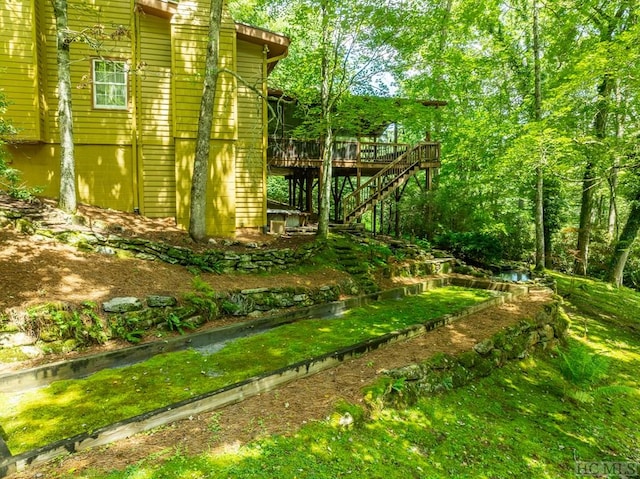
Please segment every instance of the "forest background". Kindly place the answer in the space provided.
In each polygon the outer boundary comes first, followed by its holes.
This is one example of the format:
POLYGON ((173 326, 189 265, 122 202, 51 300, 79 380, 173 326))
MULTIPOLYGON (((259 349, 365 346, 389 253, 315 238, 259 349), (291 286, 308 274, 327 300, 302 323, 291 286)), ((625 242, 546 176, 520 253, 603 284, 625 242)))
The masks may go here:
MULTIPOLYGON (((399 141, 416 142, 428 135, 442 143, 442 165, 433 191, 426 191, 418 182, 410 181, 400 205, 402 234, 429 241, 468 260, 481 262, 528 261, 533 265, 583 273, 640 289, 640 246, 636 240, 640 226, 639 96, 640 92, 640 35, 638 3, 630 0, 507 0, 384 0, 231 0, 229 4, 235 19, 287 34, 292 40, 289 57, 270 76, 271 87, 278 88, 297 101, 302 110, 318 120, 304 125, 307 136, 324 136, 355 120, 350 112, 367 108, 371 119, 399 114, 388 110, 388 103, 371 101, 358 104, 358 98, 389 97, 444 100, 448 105, 437 109, 414 108, 404 103, 399 141)), ((276 180, 270 184, 270 197, 285 197, 286 185, 276 180)))

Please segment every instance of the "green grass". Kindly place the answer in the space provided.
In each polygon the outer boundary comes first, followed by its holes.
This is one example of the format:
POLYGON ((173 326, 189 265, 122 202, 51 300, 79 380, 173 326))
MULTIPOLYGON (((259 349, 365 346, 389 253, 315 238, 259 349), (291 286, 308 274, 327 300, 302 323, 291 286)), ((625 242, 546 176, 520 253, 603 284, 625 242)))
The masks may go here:
POLYGON ((418 296, 381 302, 349 311, 342 317, 330 320, 309 320, 280 327, 265 333, 233 341, 216 353, 207 356, 191 350, 157 356, 145 362, 119 369, 104 370, 85 379, 58 381, 45 388, 25 394, 17 403, 12 404, 11 397, 0 398, 6 406, 0 412, 0 421, 8 435, 8 447, 15 454, 84 432, 89 432, 118 421, 279 368, 415 324, 426 322, 485 300, 494 294, 486 291, 451 287, 432 290, 418 296))
MULTIPOLYGON (((640 462, 640 410, 638 406, 640 398, 640 337, 627 327, 637 321, 639 293, 611 290, 604 284, 588 281, 584 296, 569 295, 564 305, 572 320, 569 345, 588 349, 593 354, 607 359, 606 375, 594 377, 580 386, 589 390, 604 389, 611 386, 625 386, 633 392, 596 395, 592 404, 574 401, 568 393, 577 386, 563 376, 564 359, 556 354, 548 354, 513 363, 468 386, 420 401, 416 406, 402 410, 373 408, 369 416, 353 414, 357 419, 351 428, 340 427, 336 421, 322 421, 305 426, 290 437, 275 436, 251 443, 233 453, 186 456, 176 449, 166 462, 151 457, 124 470, 107 473, 96 470, 60 476, 108 479, 185 478, 355 478, 575 478, 575 461, 593 461, 640 462)), ((565 295, 565 277, 559 277, 559 292, 565 295)))
POLYGON ((576 277, 560 274, 552 274, 557 283, 558 293, 565 297, 569 304, 583 315, 587 315, 602 322, 611 322, 619 326, 640 332, 640 294, 626 287, 616 288, 610 284, 587 278, 576 277))

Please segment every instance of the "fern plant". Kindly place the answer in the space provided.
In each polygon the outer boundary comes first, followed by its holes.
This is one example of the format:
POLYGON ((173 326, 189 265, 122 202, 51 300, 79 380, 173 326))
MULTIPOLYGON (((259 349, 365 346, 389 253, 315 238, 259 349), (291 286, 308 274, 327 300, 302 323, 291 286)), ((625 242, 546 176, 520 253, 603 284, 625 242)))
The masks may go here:
POLYGON ((596 386, 606 378, 609 364, 607 358, 590 350, 583 344, 577 343, 572 345, 565 351, 558 351, 561 362, 560 371, 563 376, 574 387, 565 389, 565 396, 578 403, 593 404, 597 397, 631 393, 633 388, 620 385, 604 385, 596 386))
POLYGON ((559 351, 559 356, 561 359, 560 370, 563 376, 570 382, 576 386, 581 387, 585 387, 593 385, 605 377, 608 367, 608 360, 603 356, 591 351, 585 346, 581 344, 574 344, 568 348, 567 352, 559 351))

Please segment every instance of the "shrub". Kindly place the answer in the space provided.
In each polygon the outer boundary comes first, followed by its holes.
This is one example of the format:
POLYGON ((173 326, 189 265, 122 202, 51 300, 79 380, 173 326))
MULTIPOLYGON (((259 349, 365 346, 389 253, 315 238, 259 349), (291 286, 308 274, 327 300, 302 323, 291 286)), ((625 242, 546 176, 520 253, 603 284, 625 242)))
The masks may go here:
MULTIPOLYGON (((0 117, 0 191, 4 191, 13 198, 26 200, 30 200, 43 189, 39 188, 29 188, 21 181, 21 173, 16 169, 10 167, 8 163, 8 155, 4 147, 5 142, 4 139, 16 133, 16 131, 10 123, 0 117)), ((4 114, 8 106, 8 102, 0 91, 0 114, 4 114)))
POLYGON ((496 234, 475 231, 473 232, 449 232, 438 236, 435 240, 437 247, 451 251, 455 256, 469 262, 481 263, 485 264, 499 261, 503 258, 504 252, 502 248, 502 241, 496 234))

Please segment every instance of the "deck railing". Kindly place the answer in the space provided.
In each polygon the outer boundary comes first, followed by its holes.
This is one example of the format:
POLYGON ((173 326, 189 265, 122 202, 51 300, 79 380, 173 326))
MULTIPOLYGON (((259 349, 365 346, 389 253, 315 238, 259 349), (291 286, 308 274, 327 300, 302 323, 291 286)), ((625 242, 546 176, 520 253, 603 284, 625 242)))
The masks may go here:
POLYGON ((381 200, 388 194, 402 184, 419 169, 422 162, 437 161, 439 157, 439 144, 433 143, 422 143, 405 152, 386 166, 344 198, 343 207, 343 218, 345 223, 351 221, 362 214, 372 205, 381 200))
MULTIPOLYGON (((378 162, 384 163, 392 162, 405 153, 410 147, 406 144, 347 141, 335 141, 333 148, 333 161, 378 162)), ((321 160, 324 146, 320 140, 299 140, 278 138, 274 139, 269 138, 267 156, 269 162, 282 161, 293 163, 297 161, 321 160)))

